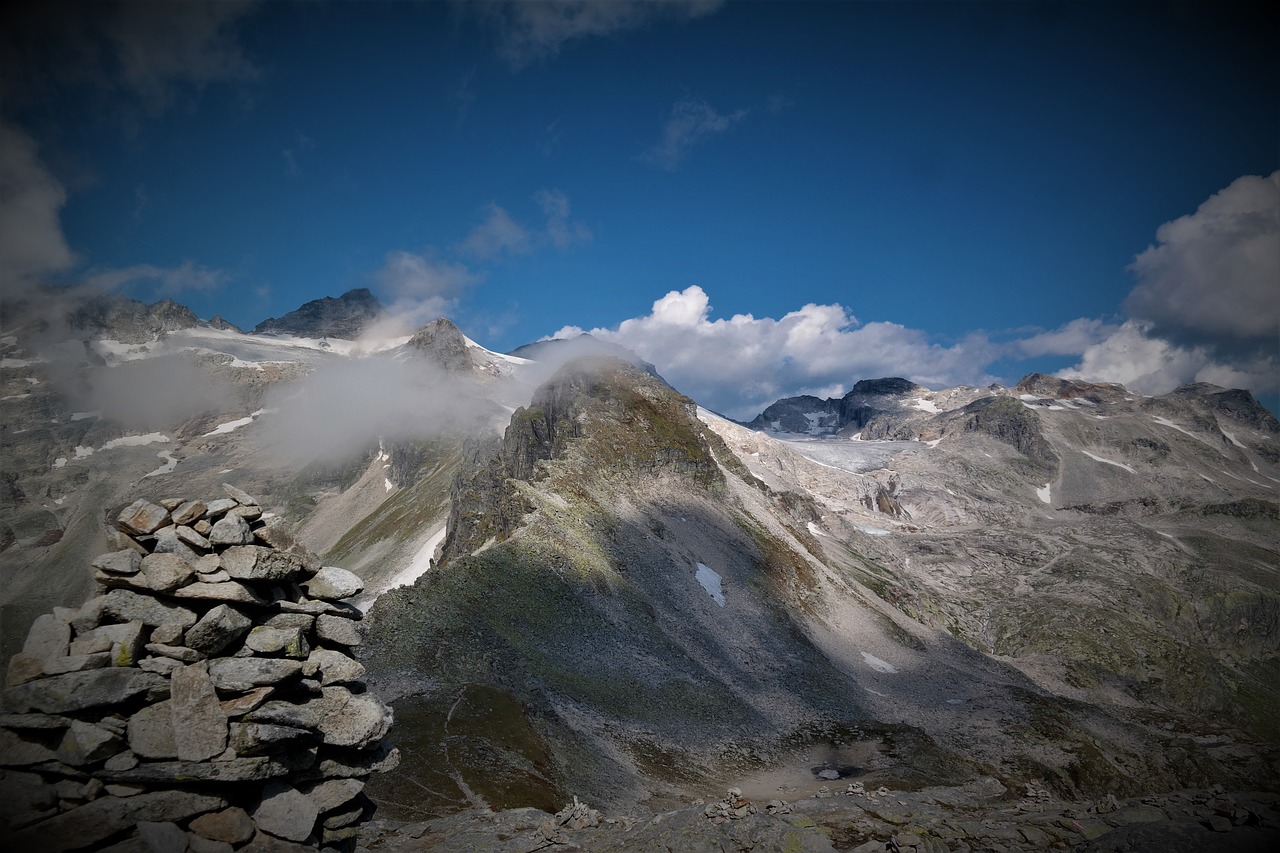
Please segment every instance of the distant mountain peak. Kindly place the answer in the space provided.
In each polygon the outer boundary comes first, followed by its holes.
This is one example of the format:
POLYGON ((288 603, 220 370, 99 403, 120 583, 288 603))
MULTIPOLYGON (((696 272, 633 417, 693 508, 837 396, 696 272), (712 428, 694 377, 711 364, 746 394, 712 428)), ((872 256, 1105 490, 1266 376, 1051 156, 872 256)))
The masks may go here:
POLYGON ((469 349, 468 340, 458 327, 449 319, 442 317, 423 325, 406 344, 408 348, 426 354, 450 372, 470 372, 474 365, 469 349))
POLYGON ((376 297, 366 288, 351 289, 339 297, 326 297, 308 302, 279 318, 270 318, 258 324, 253 330, 255 334, 286 334, 301 337, 331 337, 354 340, 376 318, 383 312, 383 307, 376 297))

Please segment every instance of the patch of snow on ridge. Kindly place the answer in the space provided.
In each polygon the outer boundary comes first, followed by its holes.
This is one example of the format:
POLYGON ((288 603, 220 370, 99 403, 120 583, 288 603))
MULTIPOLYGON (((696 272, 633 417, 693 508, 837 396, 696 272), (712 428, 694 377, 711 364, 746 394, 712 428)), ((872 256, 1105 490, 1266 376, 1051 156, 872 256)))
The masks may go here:
POLYGON ((219 425, 211 431, 202 435, 202 437, 207 437, 220 434, 227 434, 237 429, 242 426, 246 426, 254 421, 256 417, 262 414, 265 410, 259 409, 246 417, 223 423, 219 425))
POLYGON ((1237 439, 1234 434, 1225 430, 1220 430, 1225 437, 1233 444, 1237 447, 1248 450, 1247 446, 1237 439))
POLYGON ((102 445, 101 450, 107 450, 123 446, 142 446, 154 443, 166 443, 170 441, 169 437, 157 432, 147 434, 124 436, 110 440, 102 445))
POLYGON ((1133 468, 1126 464, 1103 458, 1087 451, 1082 451, 1080 452, 1096 461, 1124 469, 1132 473, 1137 473, 1133 468))
POLYGON ((165 464, 142 476, 152 477, 170 473, 173 471, 180 460, 168 451, 162 451, 156 454, 161 459, 165 460, 165 464))
POLYGON ((827 536, 817 525, 812 522, 807 522, 807 528, 812 535, 819 536, 827 536))
POLYGON ((96 411, 84 412, 72 412, 69 419, 73 422, 89 418, 97 418, 101 416, 101 410, 94 410, 96 411))
POLYGON ((866 664, 878 672, 893 674, 899 672, 893 665, 867 652, 862 652, 861 654, 866 664))
POLYGON ((891 534, 891 531, 884 529, 867 525, 855 525, 856 529, 866 534, 876 536, 886 536, 891 534))
POLYGON ((702 563, 697 562, 696 580, 719 606, 724 607, 726 602, 722 586, 722 579, 719 573, 702 563))
POLYGON ((403 586, 410 586, 429 570, 437 549, 446 536, 447 526, 442 524, 440 528, 428 538, 415 554, 409 566, 392 576, 386 583, 383 592, 403 586))
POLYGON ((1051 504, 1051 483, 1046 483, 1044 487, 1035 490, 1038 497, 1044 504, 1051 504))
POLYGON ((914 407, 920 410, 931 413, 938 413, 939 410, 933 401, 922 398, 918 398, 913 402, 914 407))

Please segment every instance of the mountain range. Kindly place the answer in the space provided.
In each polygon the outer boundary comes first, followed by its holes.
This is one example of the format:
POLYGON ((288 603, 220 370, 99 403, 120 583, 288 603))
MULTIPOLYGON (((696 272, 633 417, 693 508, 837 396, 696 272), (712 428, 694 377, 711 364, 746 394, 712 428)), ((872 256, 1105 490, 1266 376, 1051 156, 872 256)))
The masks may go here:
POLYGON ((733 786, 748 800, 799 799, 850 782, 905 791, 983 784, 1081 802, 1191 789, 1277 790, 1280 767, 1280 423, 1247 392, 1198 383, 1152 398, 1119 387, 1033 374, 1014 385, 931 390, 901 378, 853 378, 842 398, 785 397, 742 424, 697 406, 634 354, 587 336, 492 353, 443 318, 396 337, 368 338, 382 307, 365 289, 313 302, 245 333, 220 320, 203 322, 177 303, 37 295, 5 304, 0 339, 0 570, 5 658, 17 651, 32 619, 54 606, 75 606, 92 592, 84 564, 110 546, 107 522, 133 500, 210 493, 224 480, 255 495, 325 562, 359 573, 371 636, 362 653, 370 685, 394 705, 402 766, 368 788, 388 820, 423 821, 455 813, 532 807, 553 813, 576 795, 607 812, 661 813, 733 786))

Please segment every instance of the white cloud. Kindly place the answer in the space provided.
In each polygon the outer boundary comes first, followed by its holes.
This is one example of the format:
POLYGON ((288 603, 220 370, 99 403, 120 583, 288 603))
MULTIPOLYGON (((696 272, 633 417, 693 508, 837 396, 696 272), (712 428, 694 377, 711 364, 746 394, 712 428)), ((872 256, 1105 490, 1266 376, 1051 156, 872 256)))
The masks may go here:
POLYGON ((727 131, 747 116, 749 110, 741 109, 728 114, 721 114, 704 100, 685 98, 674 105, 657 143, 642 153, 639 158, 643 162, 666 171, 674 171, 680 166, 693 147, 727 131))
POLYGON ((498 29, 498 53, 512 68, 517 70, 537 61, 553 58, 563 45, 571 41, 638 29, 660 19, 692 19, 713 13, 723 4, 723 0, 665 0, 638 2, 629 0, 542 0, 535 2, 522 1, 476 4, 469 7, 480 12, 498 29))
MULTIPOLYGON (((862 324, 842 306, 808 304, 777 319, 740 315, 712 320, 708 295, 697 285, 671 292, 656 300, 649 315, 625 320, 615 328, 589 330, 593 336, 625 346, 653 364, 677 388, 707 406, 736 418, 750 418, 781 396, 809 393, 825 396, 846 392, 857 379, 899 375, 925 385, 985 384, 995 380, 984 370, 1004 349, 978 332, 948 346, 932 342, 924 332, 884 321, 862 324)), ((584 330, 567 326, 551 337, 574 337, 584 330)))
POLYGON ((1235 352, 1262 344, 1274 351, 1280 332, 1280 170, 1267 177, 1243 176, 1199 206, 1196 212, 1163 224, 1157 231, 1157 242, 1138 255, 1131 266, 1139 281, 1124 305, 1131 317, 1148 322, 1156 334, 1177 343, 1235 352))
MULTIPOLYGON (((447 261, 429 254, 418 254, 402 251, 388 252, 383 266, 373 276, 381 292, 393 301, 388 313, 410 330, 449 313, 456 305, 458 297, 482 278, 464 265, 447 261)), ((380 333, 392 333, 386 329, 379 329, 380 333)))
POLYGON ((66 190, 38 158, 36 142, 22 130, 0 122, 0 282, 6 289, 39 282, 42 277, 69 268, 76 260, 66 241, 60 224, 59 213, 67 198, 66 190))
POLYGON ((1259 395, 1280 391, 1280 359, 1274 354, 1259 354, 1231 362, 1220 360, 1205 346, 1181 346, 1154 334, 1151 324, 1140 320, 1129 320, 1104 340, 1086 349, 1079 364, 1059 372, 1059 376, 1094 381, 1118 382, 1133 390, 1148 394, 1166 393, 1180 385, 1195 382, 1208 382, 1230 388, 1246 388, 1259 395))
POLYGON ((532 241, 527 230, 512 218, 505 209, 495 204, 490 204, 487 209, 487 216, 483 222, 475 227, 457 247, 461 253, 481 259, 495 259, 506 253, 518 254, 529 251, 532 241))
POLYGON ((1130 268, 1139 280, 1124 304, 1132 318, 1082 349, 1080 362, 1058 374, 1068 378, 1119 382, 1141 393, 1158 394, 1190 382, 1207 382, 1268 395, 1280 389, 1280 171, 1266 177, 1244 176, 1201 204, 1195 212, 1159 226, 1156 243, 1137 255, 1130 268))

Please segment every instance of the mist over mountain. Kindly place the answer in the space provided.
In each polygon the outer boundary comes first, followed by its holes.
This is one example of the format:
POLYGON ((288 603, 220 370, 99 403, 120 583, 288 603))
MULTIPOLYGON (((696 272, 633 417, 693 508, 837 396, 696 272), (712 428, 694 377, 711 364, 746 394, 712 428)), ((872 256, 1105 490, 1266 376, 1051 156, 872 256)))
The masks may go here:
MULTIPOLYGON (((1015 825, 998 810, 1032 790, 1060 804, 1062 845, 1089 841, 1065 816, 1112 797, 1136 802, 1187 789, 1277 790, 1280 701, 1280 423, 1247 391, 1199 383, 1147 397, 1119 385, 1031 373, 1016 385, 932 389, 900 377, 856 378, 841 396, 781 398, 745 424, 723 419, 669 385, 639 356, 593 337, 537 342, 505 355, 484 348, 443 317, 399 337, 373 337, 384 316, 366 290, 335 299, 315 300, 248 333, 197 318, 180 305, 98 297, 6 310, 0 351, 0 563, 5 656, 16 653, 37 615, 83 602, 95 584, 80 567, 114 546, 111 522, 128 503, 208 493, 224 481, 258 496, 265 513, 328 563, 359 573, 370 636, 360 655, 370 686, 394 704, 401 767, 368 785, 393 844, 404 822, 430 820, 475 849, 501 849, 468 815, 529 807, 553 814, 576 795, 606 814, 661 814, 736 787, 744 801, 781 805, 725 819, 780 833, 784 805, 862 845, 897 831, 856 792, 886 788, 923 816, 939 796, 976 819, 975 841, 1015 825)), ((680 838, 718 838, 733 828, 700 807, 677 820, 680 838)), ((645 849, 638 836, 580 836, 585 849, 645 849)), ((1270 805, 1239 805, 1243 828, 1266 831, 1270 805)), ((1186 821, 1159 810, 1142 813, 1163 839, 1186 821)), ((1095 839, 1131 825, 1095 810, 1095 839)), ((943 832, 937 814, 920 831, 943 832)))

